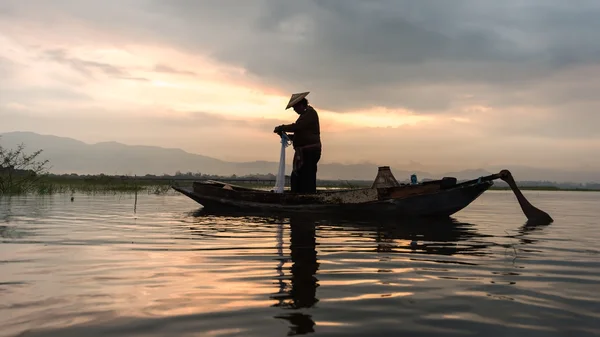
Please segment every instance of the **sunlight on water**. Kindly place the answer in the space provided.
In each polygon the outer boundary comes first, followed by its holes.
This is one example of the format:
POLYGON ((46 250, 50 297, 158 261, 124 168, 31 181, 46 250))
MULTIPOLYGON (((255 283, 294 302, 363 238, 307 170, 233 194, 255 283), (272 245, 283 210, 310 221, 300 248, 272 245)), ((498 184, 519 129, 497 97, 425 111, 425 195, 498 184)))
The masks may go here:
POLYGON ((279 336, 302 334, 331 335, 398 335, 405 331, 412 336, 451 336, 466 335, 509 336, 589 336, 600 333, 600 251, 599 214, 600 193, 524 191, 530 202, 553 215, 555 222, 547 226, 524 226, 525 219, 512 192, 489 191, 450 221, 398 223, 388 220, 358 220, 300 215, 290 217, 205 214, 196 203, 178 194, 139 196, 135 215, 132 195, 76 195, 72 203, 69 196, 1 198, 0 205, 0 336, 279 336))

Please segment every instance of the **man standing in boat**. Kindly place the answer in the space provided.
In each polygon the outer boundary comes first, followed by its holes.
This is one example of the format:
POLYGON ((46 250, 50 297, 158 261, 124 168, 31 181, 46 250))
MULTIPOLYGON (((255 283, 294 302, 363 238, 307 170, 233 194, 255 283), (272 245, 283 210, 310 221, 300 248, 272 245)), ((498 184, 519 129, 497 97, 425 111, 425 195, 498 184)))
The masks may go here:
POLYGON ((286 108, 286 110, 292 107, 299 116, 295 123, 275 127, 274 132, 280 134, 283 132, 293 132, 293 135, 288 135, 292 141, 295 152, 293 160, 293 168, 291 176, 291 193, 316 193, 316 184, 317 164, 321 157, 322 146, 321 148, 319 117, 316 110, 308 104, 306 97, 310 92, 293 94, 286 108))

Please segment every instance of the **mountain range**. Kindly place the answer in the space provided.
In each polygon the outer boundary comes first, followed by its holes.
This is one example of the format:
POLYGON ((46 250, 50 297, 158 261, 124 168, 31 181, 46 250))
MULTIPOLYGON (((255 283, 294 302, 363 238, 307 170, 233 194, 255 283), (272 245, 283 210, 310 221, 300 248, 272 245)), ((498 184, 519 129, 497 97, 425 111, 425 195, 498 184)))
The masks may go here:
MULTIPOLYGON (((14 148, 19 144, 24 144, 28 153, 40 149, 44 150, 39 158, 49 159, 52 173, 61 174, 66 173, 89 174, 143 175, 148 174, 173 174, 177 171, 223 175, 276 174, 280 163, 267 161, 231 162, 188 152, 175 148, 164 148, 155 146, 127 145, 115 142, 104 142, 89 144, 75 139, 50 135, 43 135, 31 132, 9 132, 0 134, 0 145, 6 149, 14 148)), ((440 174, 434 174, 424 171, 412 171, 391 167, 394 176, 400 181, 405 181, 414 173, 420 178, 436 179, 446 175, 460 179, 471 179, 497 172, 507 167, 519 181, 543 181, 580 183, 593 182, 600 182, 600 171, 569 171, 506 165, 506 167, 492 167, 478 168, 440 174)), ((354 164, 320 163, 318 169, 318 179, 369 180, 376 178, 378 165, 374 163, 354 164)), ((289 175, 291 168, 288 164, 286 171, 289 175)))

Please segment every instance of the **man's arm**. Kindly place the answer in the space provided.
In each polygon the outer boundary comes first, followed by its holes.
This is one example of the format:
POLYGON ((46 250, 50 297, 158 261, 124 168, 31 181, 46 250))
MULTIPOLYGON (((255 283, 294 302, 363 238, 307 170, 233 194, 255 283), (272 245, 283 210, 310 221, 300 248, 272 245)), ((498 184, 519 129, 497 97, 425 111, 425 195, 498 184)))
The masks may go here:
POLYGON ((305 128, 309 125, 311 120, 310 116, 311 112, 307 112, 303 114, 302 114, 296 121, 295 123, 284 125, 281 126, 280 130, 286 132, 295 132, 297 131, 305 128))
MULTIPOLYGON (((281 136, 283 132, 285 132, 282 128, 285 125, 279 125, 281 126, 277 126, 273 131, 281 136)), ((288 138, 289 138, 292 142, 294 138, 294 134, 290 134, 286 132, 286 134, 288 138)))

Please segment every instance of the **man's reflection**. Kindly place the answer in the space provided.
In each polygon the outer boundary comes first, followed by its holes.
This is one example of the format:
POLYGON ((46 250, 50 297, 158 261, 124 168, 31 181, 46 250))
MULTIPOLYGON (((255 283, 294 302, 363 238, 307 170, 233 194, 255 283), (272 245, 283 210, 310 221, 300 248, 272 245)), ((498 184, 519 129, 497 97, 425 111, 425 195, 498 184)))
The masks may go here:
MULTIPOLYGON (((316 275, 319 265, 317 261, 315 221, 305 217, 293 215, 290 219, 290 253, 292 265, 290 269, 291 273, 290 282, 290 287, 282 289, 284 291, 275 297, 280 301, 275 306, 287 309, 293 309, 312 308, 318 301, 316 294, 316 290, 318 286, 318 280, 315 275, 316 275)), ((276 318, 288 320, 291 324, 289 335, 303 334, 313 332, 315 324, 310 315, 297 312, 289 314, 276 316, 276 318)))

